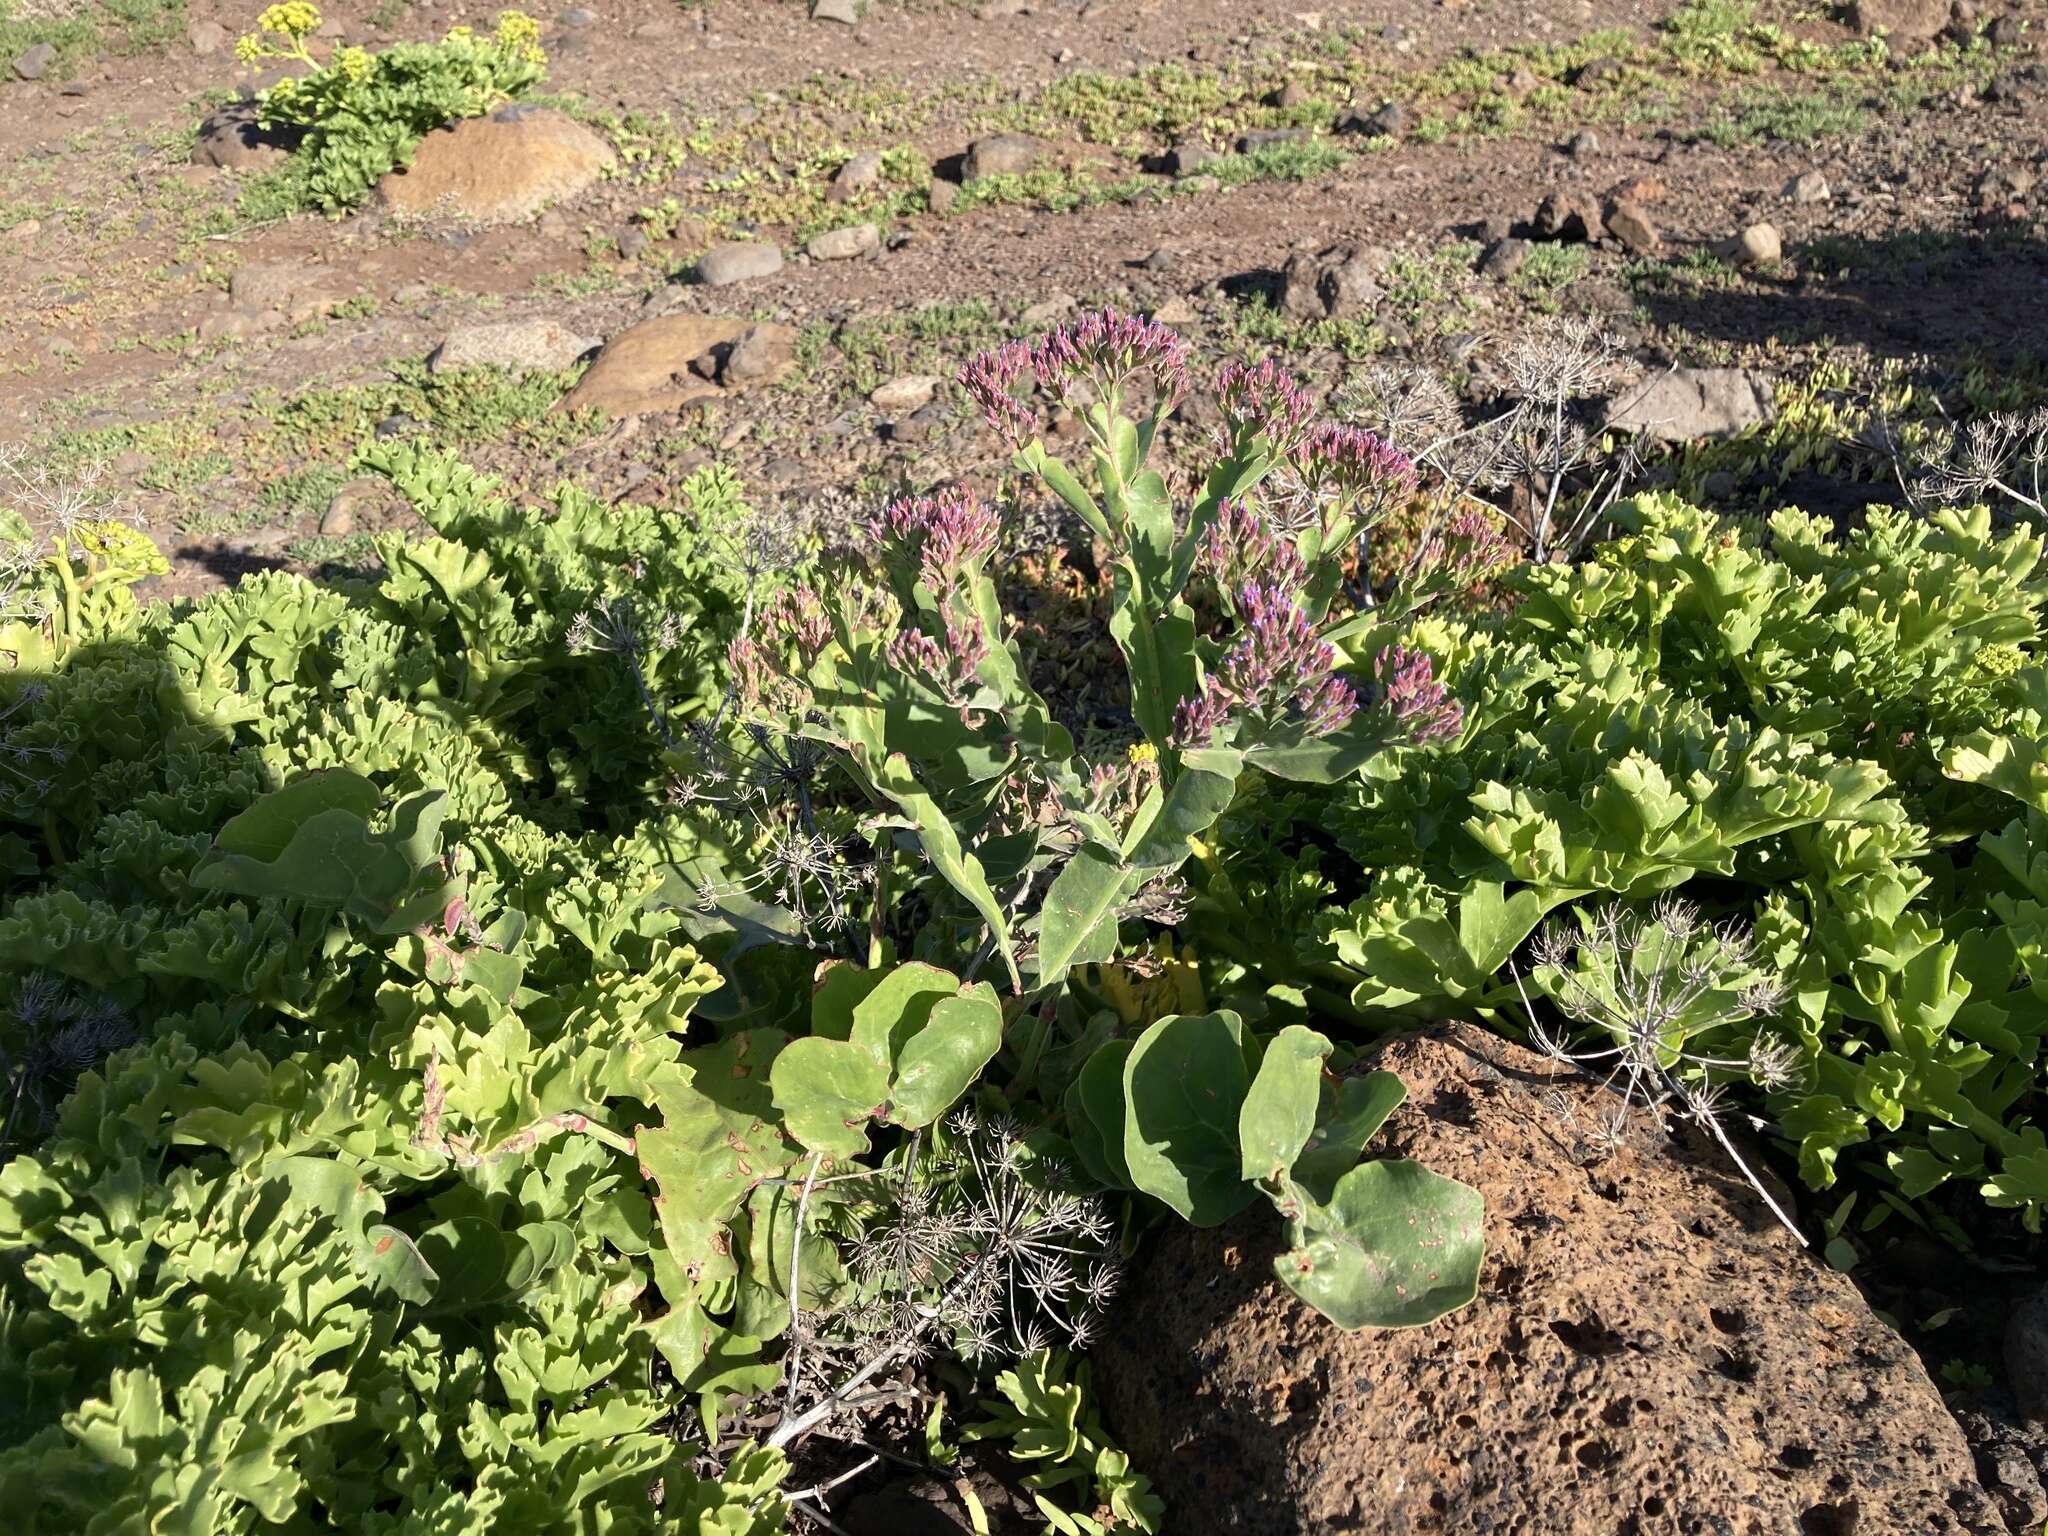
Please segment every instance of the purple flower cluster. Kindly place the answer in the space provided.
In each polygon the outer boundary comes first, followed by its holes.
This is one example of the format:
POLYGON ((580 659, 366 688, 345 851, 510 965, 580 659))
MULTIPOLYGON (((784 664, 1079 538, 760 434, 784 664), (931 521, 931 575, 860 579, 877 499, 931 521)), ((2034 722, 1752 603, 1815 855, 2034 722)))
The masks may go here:
POLYGON ((1513 561, 1512 549, 1499 527, 1481 512, 1468 506, 1454 514, 1441 530, 1427 535, 1417 553, 1416 564, 1419 575, 1443 577, 1461 585, 1471 585, 1482 581, 1513 561))
POLYGON ((1363 429, 1339 423, 1323 423, 1307 433, 1294 459, 1302 482, 1319 495, 1328 495, 1370 517, 1382 515, 1413 496, 1420 482, 1414 461, 1377 435, 1363 429))
POLYGON ((935 497, 904 497, 890 504, 871 525, 870 532, 887 553, 905 560, 916 559, 920 564, 922 577, 935 593, 949 590, 962 571, 986 558, 994 550, 1000 526, 996 512, 981 505, 970 489, 958 486, 935 497))
POLYGON ((1383 689, 1385 707, 1415 744, 1453 739, 1461 732, 1463 723, 1462 707, 1450 695, 1444 684, 1435 677, 1433 661, 1426 653, 1410 650, 1396 642, 1378 653, 1373 670, 1383 689))
POLYGON ((973 724, 973 712, 969 703, 978 683, 977 669, 988 654, 987 639, 978 620, 949 613, 944 617, 944 641, 937 640, 917 629, 901 629, 884 647, 885 658, 892 666, 929 684, 959 711, 963 724, 973 724))
POLYGON ((1282 723, 1298 724, 1311 736, 1325 736, 1341 728, 1354 716, 1358 703, 1354 688, 1335 672, 1339 658, 1335 647, 1317 637, 1314 623, 1286 589, 1248 581, 1236 595, 1242 631, 1196 700, 1182 700, 1176 711, 1175 744, 1182 747, 1206 745, 1228 719, 1248 717, 1268 727, 1282 723))
POLYGON ((1032 351, 1031 361, 1041 388, 1065 396, 1073 379, 1086 378, 1102 396, 1119 390, 1131 376, 1143 370, 1151 375, 1161 409, 1168 409, 1185 397, 1188 383, 1188 347, 1176 333, 1156 322, 1125 315, 1111 306, 1046 334, 1032 351))
POLYGON ((794 647, 807 667, 819 655, 831 638, 831 625, 821 598, 808 584, 799 584, 781 592, 763 608, 760 618, 761 630, 777 649, 786 651, 794 647))
POLYGON ((1294 541, 1276 530, 1245 502, 1227 498, 1219 504, 1215 520, 1208 530, 1204 551, 1212 577, 1224 592, 1235 592, 1252 581, 1288 591, 1298 591, 1307 580, 1306 566, 1294 541))
POLYGON ((1012 341, 980 354, 960 370, 956 379, 981 408, 987 425, 1014 448, 1020 446, 1023 437, 1034 425, 1034 411, 1015 393, 1015 387, 1032 367, 1032 350, 1022 341, 1012 341))
POLYGON ((1312 399, 1276 361, 1270 358, 1252 367, 1235 361, 1224 364, 1217 374, 1214 386, 1218 407, 1234 443, 1252 437, 1264 438, 1275 458, 1291 453, 1309 430, 1314 408, 1312 399))

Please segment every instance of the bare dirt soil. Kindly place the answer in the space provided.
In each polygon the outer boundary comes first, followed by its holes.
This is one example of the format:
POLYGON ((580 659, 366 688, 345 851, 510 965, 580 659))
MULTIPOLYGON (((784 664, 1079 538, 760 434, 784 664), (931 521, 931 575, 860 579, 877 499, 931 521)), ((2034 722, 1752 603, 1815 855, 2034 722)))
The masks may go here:
MULTIPOLYGON (((902 421, 867 398, 898 375, 947 376, 979 347, 1087 301, 1164 313, 1213 352, 1275 350, 1327 387, 1380 356, 1423 362, 1483 401, 1493 343, 1544 311, 1597 316, 1641 366, 1741 364, 1781 381, 1820 361, 1843 402, 1889 377, 1934 393, 1968 387, 1987 356, 2024 370, 2040 343, 2048 263, 2039 239, 2048 102, 2040 4, 1943 7, 1935 37, 1872 44, 1853 10, 1715 0, 1518 4, 1240 0, 872 0, 854 25, 812 17, 802 0, 605 0, 546 18, 551 95, 614 139, 627 164, 578 200, 506 229, 385 218, 253 217, 250 173, 191 163, 199 121, 260 81, 231 51, 255 9, 200 1, 159 48, 85 56, 0 90, 0 437, 102 462, 177 561, 167 592, 193 590, 261 565, 345 563, 388 510, 370 496, 333 503, 368 432, 417 433, 453 444, 536 492, 564 473, 630 496, 661 496, 715 455, 763 494, 830 503, 943 480, 989 462, 995 447, 951 388, 902 421), (434 385, 421 361, 464 322, 549 318, 599 340, 650 314, 680 311, 785 322, 798 331, 794 370, 776 387, 658 417, 606 423, 549 410, 560 390, 434 385), (1290 314, 1279 279, 1293 253, 1365 248, 1394 267, 1367 313, 1290 314), (1626 201, 1650 227, 1599 239, 1515 247, 1552 193, 1601 210, 1626 201), (768 239, 795 253, 776 275, 714 289, 689 280, 705 243, 768 239), (1031 170, 946 198, 976 137, 1026 131, 1040 147, 1031 170), (888 198, 836 205, 827 193, 838 165, 864 149, 888 153, 888 198), (863 260, 809 260, 804 238, 860 216, 876 220, 884 248, 863 260), (302 276, 315 300, 264 314, 239 295, 235 274, 302 276), (1179 142, 1222 152, 1224 175, 1171 176, 1161 158, 1179 142), (1777 231, 1782 259, 1745 267, 1728 243, 1759 222, 1777 231), (1393 133, 1344 132, 1343 116, 1392 105, 1393 133)), ((376 47, 490 19, 478 8, 386 0, 335 9, 324 40, 376 47)), ((1776 487, 1812 446, 1770 467, 1742 460, 1709 487, 1738 498, 1776 487)))

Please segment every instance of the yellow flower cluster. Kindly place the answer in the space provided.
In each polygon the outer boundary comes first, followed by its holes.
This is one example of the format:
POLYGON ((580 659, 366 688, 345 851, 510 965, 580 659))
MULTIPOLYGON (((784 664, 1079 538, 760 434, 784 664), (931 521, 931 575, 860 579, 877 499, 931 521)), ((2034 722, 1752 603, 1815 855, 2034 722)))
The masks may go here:
POLYGON ((1158 756, 1156 747, 1149 742, 1139 742, 1131 745, 1127 751, 1127 760, 1133 767, 1156 763, 1158 756))
POLYGON ((297 39, 313 35, 321 27, 323 19, 317 6, 306 0, 284 0, 284 2, 270 6, 259 15, 257 25, 261 31, 273 32, 288 38, 297 39))
POLYGON ((518 53, 530 63, 545 63, 546 55, 540 45, 541 26, 534 17, 518 10, 508 10, 498 14, 496 40, 501 47, 518 53))
POLYGON ((362 48, 350 46, 339 49, 332 62, 332 66, 351 84, 360 84, 367 80, 374 71, 375 63, 372 55, 362 48))

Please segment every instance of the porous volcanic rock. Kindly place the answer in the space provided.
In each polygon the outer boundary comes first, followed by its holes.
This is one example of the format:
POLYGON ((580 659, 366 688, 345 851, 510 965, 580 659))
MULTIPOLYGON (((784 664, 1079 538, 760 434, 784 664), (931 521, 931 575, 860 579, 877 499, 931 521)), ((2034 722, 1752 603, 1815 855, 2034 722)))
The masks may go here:
POLYGON ((512 104, 483 117, 467 119, 430 133, 422 140, 409 168, 386 175, 377 187, 380 203, 391 212, 420 216, 443 216, 480 224, 514 223, 585 190, 616 161, 615 152, 596 132, 559 111, 512 104))
POLYGON ((746 337, 754 355, 774 355, 781 363, 744 379, 748 383, 771 383, 793 366, 794 330, 784 325, 760 324, 739 318, 680 314, 643 321, 611 337, 563 403, 565 409, 597 407, 616 417, 668 412, 725 393, 719 383, 734 345, 746 337))
POLYGON ((1614 1152, 1597 1155, 1581 1136, 1613 1102, 1598 1086, 1466 1025, 1390 1041, 1369 1065, 1396 1070, 1409 1089, 1382 1148, 1474 1185, 1485 1195, 1487 1254, 1477 1303, 1423 1329, 1343 1334, 1271 1278, 1280 1224, 1263 1209, 1215 1231, 1173 1226, 1141 1250, 1095 1358, 1098 1382, 1113 1430, 1166 1499, 1176 1534, 1435 1536, 2004 1536, 1963 1435, 1913 1351, 1873 1314, 1849 1280, 1800 1249, 1703 1134, 1676 1135, 1640 1114, 1614 1152))

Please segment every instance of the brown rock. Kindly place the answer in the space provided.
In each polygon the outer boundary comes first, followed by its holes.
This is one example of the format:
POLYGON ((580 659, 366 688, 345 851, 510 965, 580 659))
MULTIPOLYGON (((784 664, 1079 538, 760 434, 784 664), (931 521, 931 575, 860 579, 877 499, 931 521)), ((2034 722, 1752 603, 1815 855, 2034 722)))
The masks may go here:
POLYGON ((1597 241, 1604 236, 1604 228, 1597 202, 1589 194, 1573 191, 1558 191, 1547 196, 1539 206, 1532 221, 1535 238, 1548 241, 1597 241))
POLYGON ((1613 206, 1605 216, 1605 223, 1609 234, 1631 253, 1642 256, 1654 256, 1661 248, 1661 238, 1646 211, 1636 204, 1623 202, 1613 206))
POLYGON ((1950 0, 1856 0, 1851 9, 1851 18, 1857 30, 1866 36, 1881 32, 1895 40, 1922 41, 1936 37, 1949 23, 1951 16, 1950 0))
POLYGON ((324 316, 354 293, 353 285, 342 275, 317 264, 293 261, 243 266, 230 277, 229 298, 234 309, 253 315, 274 313, 291 323, 324 316))
POLYGON ((203 120, 190 158, 193 164, 231 170, 264 170, 280 164, 289 157, 300 135, 282 128, 266 130, 259 125, 253 102, 227 106, 203 120))
MULTIPOLYGON (((731 379, 732 384, 773 381, 793 363, 795 331, 783 325, 753 325, 745 319, 694 315, 672 315, 641 322, 617 334, 605 346, 574 389, 563 400, 564 409, 596 407, 618 417, 667 412, 723 393, 718 383, 691 368, 698 359, 723 354, 723 365, 729 369, 732 349, 749 332, 764 333, 754 338, 756 348, 787 345, 779 373, 773 369, 749 379, 731 379)), ((721 370, 716 362, 703 371, 717 374, 721 370)))
POLYGON ((502 107, 486 117, 468 119, 431 133, 422 141, 409 168, 386 175, 377 188, 381 204, 392 212, 420 216, 445 216, 482 224, 517 222, 584 190, 617 160, 610 146, 593 131, 560 112, 514 104, 502 107))
POLYGON ((760 324, 750 327, 734 340, 724 359, 718 375, 720 382, 731 388, 774 381, 786 375, 794 365, 796 333, 788 325, 760 324))
POLYGON ((1968 1446, 1917 1357, 1865 1304, 1851 1282, 1799 1248, 1704 1134, 1671 1135, 1656 1118, 1637 1111, 1619 1148, 1597 1159, 1575 1126, 1597 1126, 1616 1101, 1595 1083, 1466 1025, 1388 1042, 1370 1064, 1398 1071, 1409 1090, 1381 1148, 1478 1187, 1486 1199, 1487 1259, 1476 1304, 1419 1330, 1343 1334, 1271 1277, 1280 1224, 1263 1208, 1210 1232, 1174 1224, 1139 1254, 1094 1360, 1111 1428, 1165 1497, 1177 1536, 1372 1533, 1441 1536, 1646 1536, 1999 1535, 2004 1527, 1977 1478, 1968 1446))
POLYGON ((320 535, 339 537, 355 531, 364 514, 396 500, 389 482, 380 477, 366 476, 349 481, 335 492, 318 525, 320 535))
POLYGON ((1606 195, 1608 200, 1615 203, 1627 202, 1643 205, 1654 205, 1660 202, 1667 196, 1668 190, 1665 183, 1654 176, 1635 175, 1626 178, 1610 189, 1606 195))

